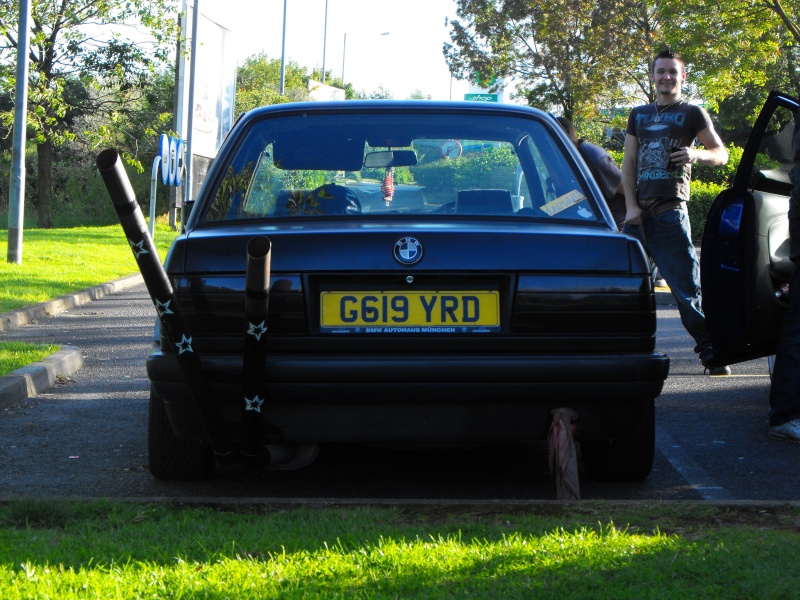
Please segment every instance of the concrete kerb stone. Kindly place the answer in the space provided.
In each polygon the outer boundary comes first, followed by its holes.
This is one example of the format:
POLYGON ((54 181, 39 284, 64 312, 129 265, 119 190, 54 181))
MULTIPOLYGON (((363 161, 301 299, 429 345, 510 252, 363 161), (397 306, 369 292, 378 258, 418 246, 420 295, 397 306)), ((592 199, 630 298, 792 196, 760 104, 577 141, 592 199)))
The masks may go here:
MULTIPOLYGON (((57 383, 59 379, 69 377, 83 366, 82 353, 78 347, 63 345, 60 350, 42 360, 21 368, 7 375, 0 377, 0 408, 4 408, 42 393, 57 383)), ((142 278, 140 273, 57 298, 50 301, 0 314, 0 332, 4 332, 85 304, 111 294, 119 292, 142 283, 142 278)))
POLYGON ((33 321, 52 316, 64 311, 86 304, 91 301, 126 289, 142 283, 143 279, 140 273, 125 277, 78 292, 62 296, 56 299, 0 314, 0 333, 24 325, 33 321))
POLYGON ((40 361, 21 368, 0 378, 0 408, 6 408, 11 405, 38 395, 56 384, 61 378, 65 378, 77 371, 83 366, 82 354, 79 348, 71 346, 62 346, 60 350, 40 361))

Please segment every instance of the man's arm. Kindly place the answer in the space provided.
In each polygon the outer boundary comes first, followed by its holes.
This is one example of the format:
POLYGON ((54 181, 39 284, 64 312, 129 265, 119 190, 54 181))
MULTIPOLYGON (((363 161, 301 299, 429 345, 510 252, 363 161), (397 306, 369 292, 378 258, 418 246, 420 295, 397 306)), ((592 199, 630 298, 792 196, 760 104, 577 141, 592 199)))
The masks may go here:
POLYGON ((626 204, 626 222, 632 225, 639 225, 641 221, 641 209, 638 204, 637 197, 637 176, 638 154, 639 143, 637 137, 629 133, 625 136, 625 144, 623 161, 622 166, 622 182, 624 189, 626 204))
POLYGON ((693 163, 698 163, 710 166, 721 166, 727 163, 728 157, 728 153, 720 138, 713 127, 707 127, 698 133, 697 137, 703 146, 703 148, 694 148, 684 147, 669 155, 671 162, 675 165, 681 165, 693 163))

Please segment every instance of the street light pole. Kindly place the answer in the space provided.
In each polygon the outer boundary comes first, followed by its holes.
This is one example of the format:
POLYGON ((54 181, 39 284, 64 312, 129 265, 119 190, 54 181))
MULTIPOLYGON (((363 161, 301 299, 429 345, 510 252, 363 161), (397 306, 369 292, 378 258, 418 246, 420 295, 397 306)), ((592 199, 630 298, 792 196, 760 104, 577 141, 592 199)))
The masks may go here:
POLYGON ((325 70, 326 66, 326 60, 327 31, 328 9, 328 0, 326 0, 325 5, 325 18, 324 23, 323 46, 322 73, 321 82, 324 86, 326 78, 325 70))
POLYGON ((12 162, 9 187, 8 230, 7 262, 11 263, 22 264, 25 191, 25 159, 28 83, 29 68, 28 59, 30 36, 31 4, 30 0, 21 0, 19 7, 19 23, 17 35, 18 40, 16 74, 16 89, 12 149, 12 162))
MULTIPOLYGON (((342 73, 342 85, 344 88, 346 84, 344 78, 345 69, 346 53, 346 45, 348 33, 345 33, 344 36, 343 50, 342 73)), ((348 35, 367 35, 386 36, 390 35, 390 32, 374 33, 368 33, 351 33, 348 35)))
POLYGON ((346 86, 344 78, 345 68, 346 53, 346 49, 347 33, 345 33, 344 36, 343 50, 342 71, 342 85, 343 89, 346 86))
POLYGON ((280 80, 280 95, 283 96, 285 91, 285 55, 286 33, 286 22, 287 0, 284 0, 283 13, 283 27, 282 34, 281 57, 280 80))

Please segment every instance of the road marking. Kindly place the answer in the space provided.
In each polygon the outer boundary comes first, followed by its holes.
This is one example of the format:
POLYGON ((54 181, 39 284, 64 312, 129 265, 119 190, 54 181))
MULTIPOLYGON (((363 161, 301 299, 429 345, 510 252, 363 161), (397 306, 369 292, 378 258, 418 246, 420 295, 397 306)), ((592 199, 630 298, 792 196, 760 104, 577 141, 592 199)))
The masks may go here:
POLYGON ((734 496, 723 487, 718 485, 689 455, 681 446, 674 441, 672 437, 661 428, 657 426, 656 433, 656 447, 667 459, 671 465, 686 481, 691 489, 696 490, 701 496, 703 500, 735 500, 734 496))

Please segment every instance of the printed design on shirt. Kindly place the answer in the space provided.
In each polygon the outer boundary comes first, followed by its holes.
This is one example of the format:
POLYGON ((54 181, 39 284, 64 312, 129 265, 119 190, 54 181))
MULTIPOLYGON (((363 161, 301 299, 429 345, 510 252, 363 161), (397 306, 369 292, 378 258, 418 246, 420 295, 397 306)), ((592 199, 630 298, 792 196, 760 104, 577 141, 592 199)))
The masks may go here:
POLYGON ((638 156, 639 166, 639 181, 646 180, 659 180, 683 177, 683 166, 670 165, 669 159, 672 149, 681 146, 681 140, 670 135, 671 128, 663 123, 651 123, 644 126, 645 134, 640 141, 638 156))

